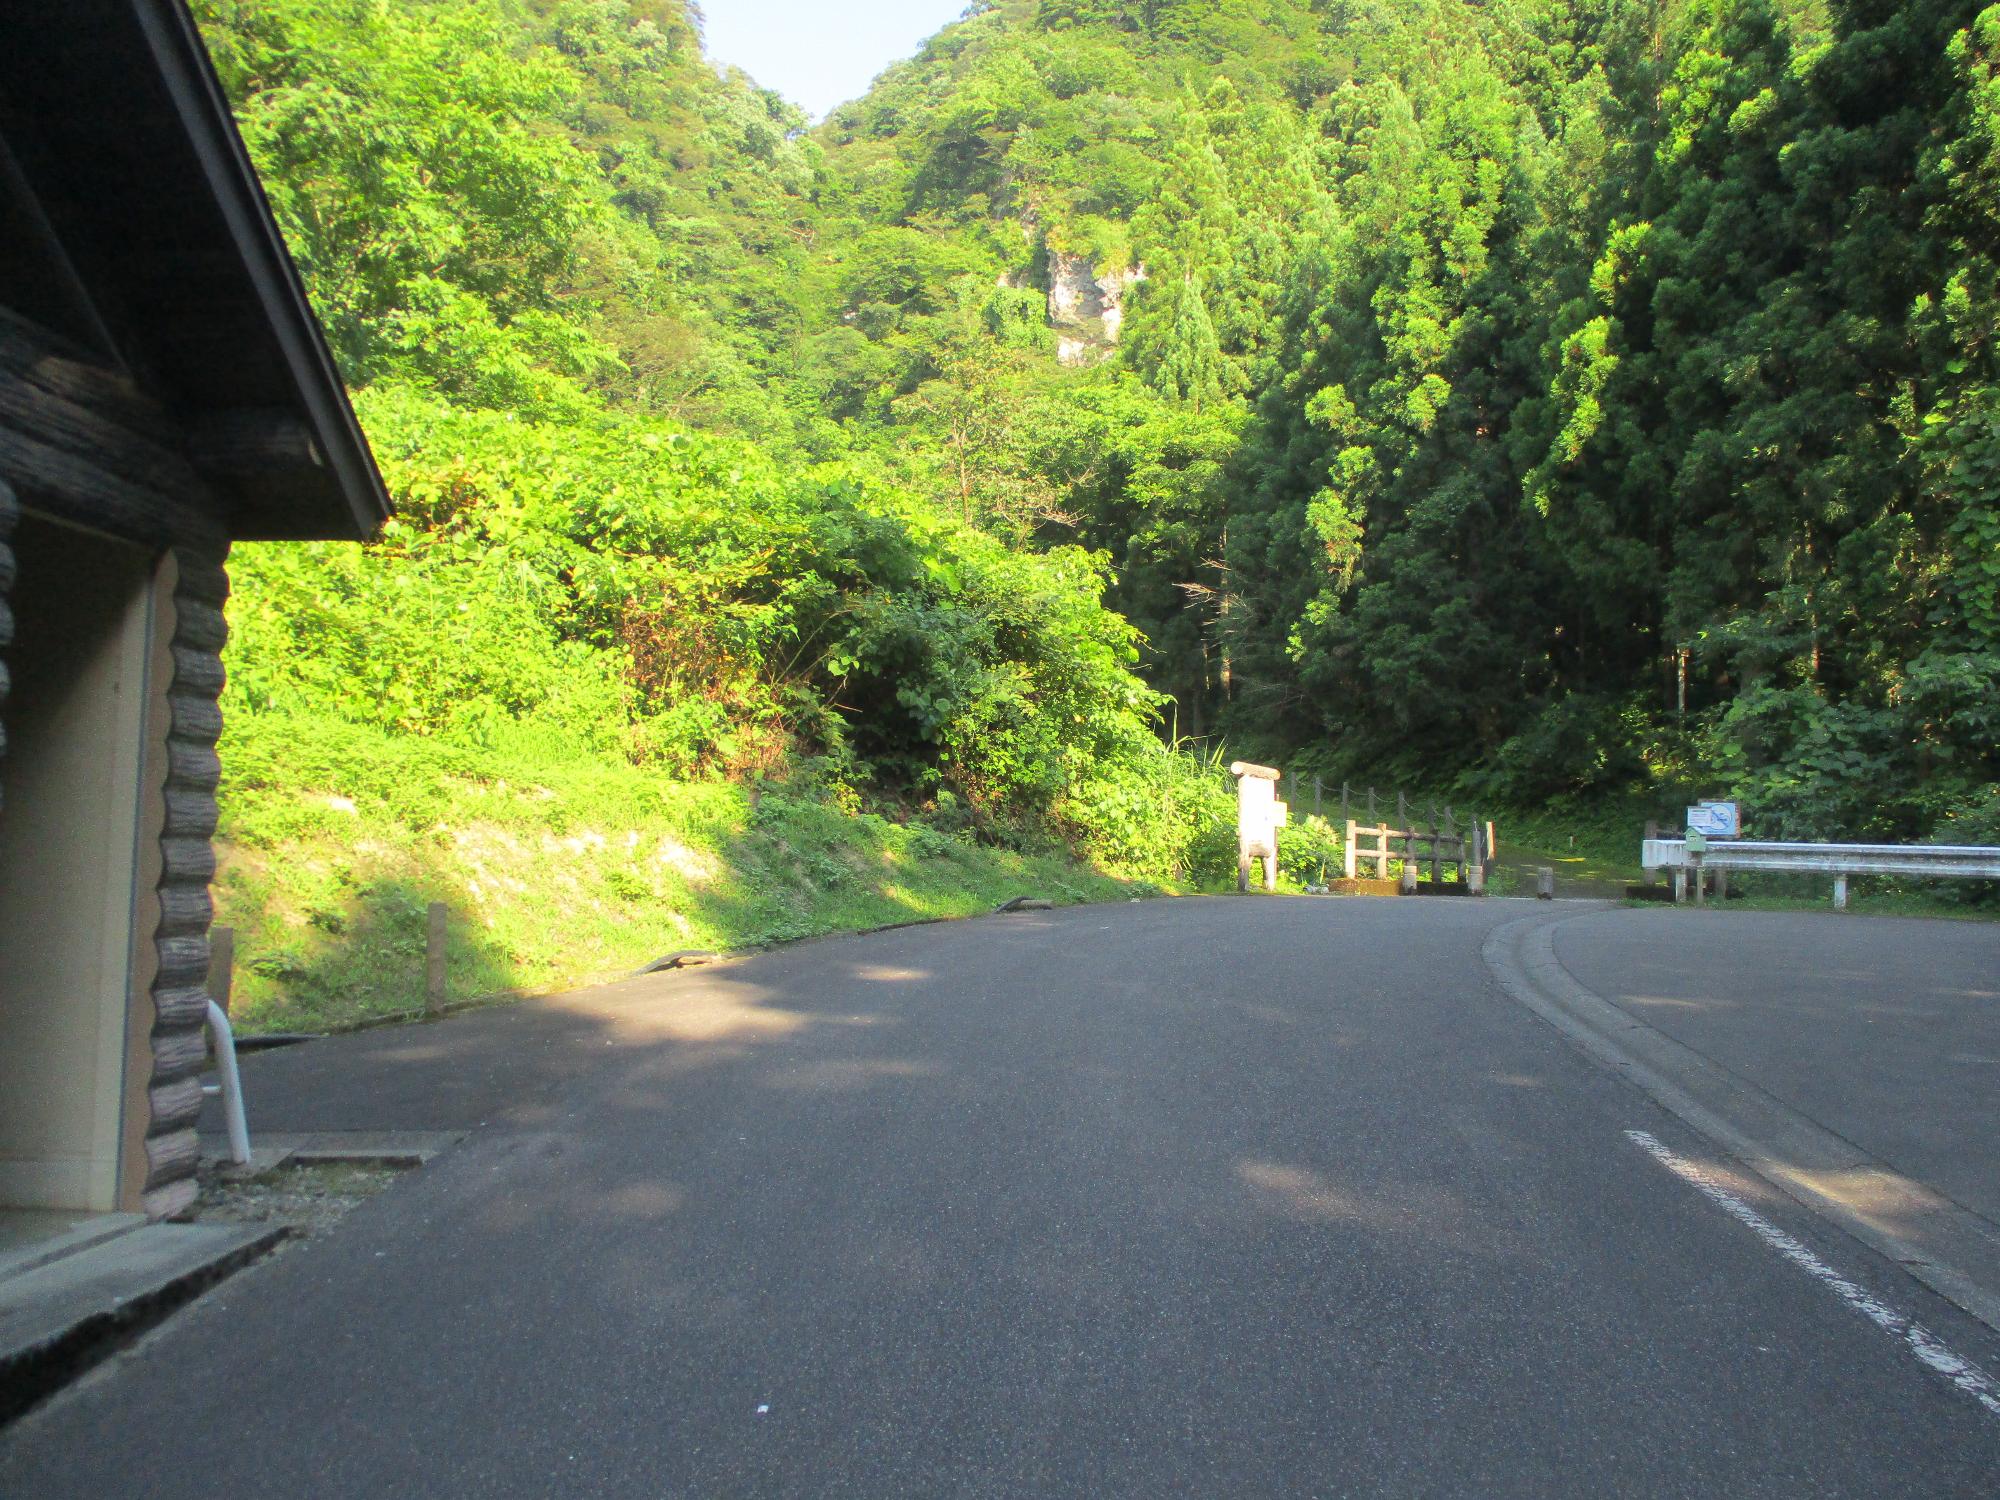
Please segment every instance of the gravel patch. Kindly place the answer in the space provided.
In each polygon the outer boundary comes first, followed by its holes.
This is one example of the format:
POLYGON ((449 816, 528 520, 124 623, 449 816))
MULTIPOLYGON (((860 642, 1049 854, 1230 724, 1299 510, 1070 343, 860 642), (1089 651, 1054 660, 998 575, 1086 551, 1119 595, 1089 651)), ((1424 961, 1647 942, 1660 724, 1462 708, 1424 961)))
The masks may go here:
POLYGON ((200 1172, 200 1191, 195 1218, 199 1221, 284 1225, 293 1235, 311 1239, 325 1233, 360 1204, 392 1184, 406 1168, 347 1163, 287 1164, 254 1178, 232 1179, 218 1165, 204 1164, 200 1172))

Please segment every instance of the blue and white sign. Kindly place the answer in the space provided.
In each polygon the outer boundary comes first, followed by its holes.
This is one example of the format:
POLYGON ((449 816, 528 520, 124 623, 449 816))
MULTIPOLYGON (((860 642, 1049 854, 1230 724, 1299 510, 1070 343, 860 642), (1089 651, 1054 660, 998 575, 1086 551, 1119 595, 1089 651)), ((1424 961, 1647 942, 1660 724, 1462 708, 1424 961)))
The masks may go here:
POLYGON ((1733 801, 1720 801, 1706 800, 1687 808, 1687 830, 1692 833, 1698 833, 1706 837, 1734 838, 1740 836, 1740 821, 1738 804, 1733 801))

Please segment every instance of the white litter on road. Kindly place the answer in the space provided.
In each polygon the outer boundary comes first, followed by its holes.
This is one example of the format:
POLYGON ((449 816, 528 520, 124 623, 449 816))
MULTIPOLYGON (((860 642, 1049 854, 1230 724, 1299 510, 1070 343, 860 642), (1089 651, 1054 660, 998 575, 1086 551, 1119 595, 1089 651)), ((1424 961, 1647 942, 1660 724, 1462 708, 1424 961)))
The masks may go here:
POLYGON ((1626 1130, 1627 1138, 1750 1230, 1776 1252, 1828 1288, 1846 1304, 1901 1341, 1919 1361, 1974 1399, 1991 1415, 2000 1418, 2000 1387, 1980 1367, 1956 1354, 1920 1324, 1900 1314, 1830 1267, 1814 1252, 1745 1203, 1700 1166, 1676 1154, 1646 1131, 1626 1130))

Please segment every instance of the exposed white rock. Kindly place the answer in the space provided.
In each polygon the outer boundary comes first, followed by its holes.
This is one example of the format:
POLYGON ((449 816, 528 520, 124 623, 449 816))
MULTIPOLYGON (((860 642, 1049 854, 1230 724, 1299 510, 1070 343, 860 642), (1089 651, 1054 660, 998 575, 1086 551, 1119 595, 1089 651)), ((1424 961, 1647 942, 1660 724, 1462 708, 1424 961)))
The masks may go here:
POLYGON ((1051 324, 1064 332, 1059 340, 1058 357, 1066 365, 1081 365, 1095 356, 1102 357, 1119 341, 1124 315, 1123 299, 1131 286, 1147 278, 1144 266, 1095 275, 1087 257, 1051 251, 1049 261, 1048 317, 1051 324))
POLYGON ((1102 299, 1088 258, 1051 250, 1049 263, 1048 316, 1051 323, 1057 325, 1079 325, 1098 321, 1102 315, 1102 299))
POLYGON ((1147 279, 1145 267, 1141 265, 1130 269, 1112 272, 1096 280, 1103 309, 1101 317, 1105 340, 1114 345, 1118 342, 1124 316, 1123 299, 1127 288, 1147 279))

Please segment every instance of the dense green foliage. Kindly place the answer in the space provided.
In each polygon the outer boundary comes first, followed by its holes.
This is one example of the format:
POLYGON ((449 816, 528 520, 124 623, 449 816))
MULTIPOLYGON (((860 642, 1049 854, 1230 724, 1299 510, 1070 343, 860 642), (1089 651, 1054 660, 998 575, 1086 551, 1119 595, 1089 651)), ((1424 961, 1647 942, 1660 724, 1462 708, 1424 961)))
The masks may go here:
POLYGON ((976 276, 1046 277, 1052 256, 1082 253, 1100 270, 1145 266, 1116 357, 1083 371, 1043 370, 1031 396, 1058 410, 1003 458, 1054 487, 1041 538, 1079 536, 1120 559, 1116 600, 1149 639, 1147 675, 1179 700, 1182 720, 1278 755, 1461 785, 1518 802, 1643 785, 1740 793, 1769 833, 1989 836, 1996 831, 1996 670, 1994 452, 1999 9, 1926 0, 1529 0, 1140 5, 998 3, 941 36, 823 130, 830 204, 986 257, 976 276))
POLYGON ((1156 737, 1156 697, 1134 674, 1136 632, 1103 604, 1107 560, 1074 544, 1020 549, 862 450, 806 442, 778 390, 802 332, 803 238, 821 154, 782 101, 709 69, 679 5, 618 0, 516 8, 479 0, 217 0, 200 8, 251 150, 350 380, 399 512, 378 544, 246 547, 236 557, 228 759, 240 795, 312 781, 297 745, 363 728, 451 747, 465 776, 606 759, 675 782, 718 776, 803 790, 853 812, 873 804, 947 832, 1021 848, 1063 843, 1121 871, 1181 874, 1216 778, 1177 761, 1156 737))
POLYGON ((1289 764, 1515 800, 1735 791, 1768 833, 2000 837, 2000 346, 2000 9, 1960 0, 1016 0, 977 6, 817 128, 747 78, 714 71, 684 0, 198 0, 219 67, 403 509, 375 548, 249 548, 238 561, 232 736, 327 720, 487 755, 594 756, 664 778, 762 778, 1005 843, 1061 839, 1113 866, 1165 876, 1218 863, 1216 774, 1163 742, 1212 737, 1289 764), (1056 303, 1102 289, 1123 320, 1056 303))

